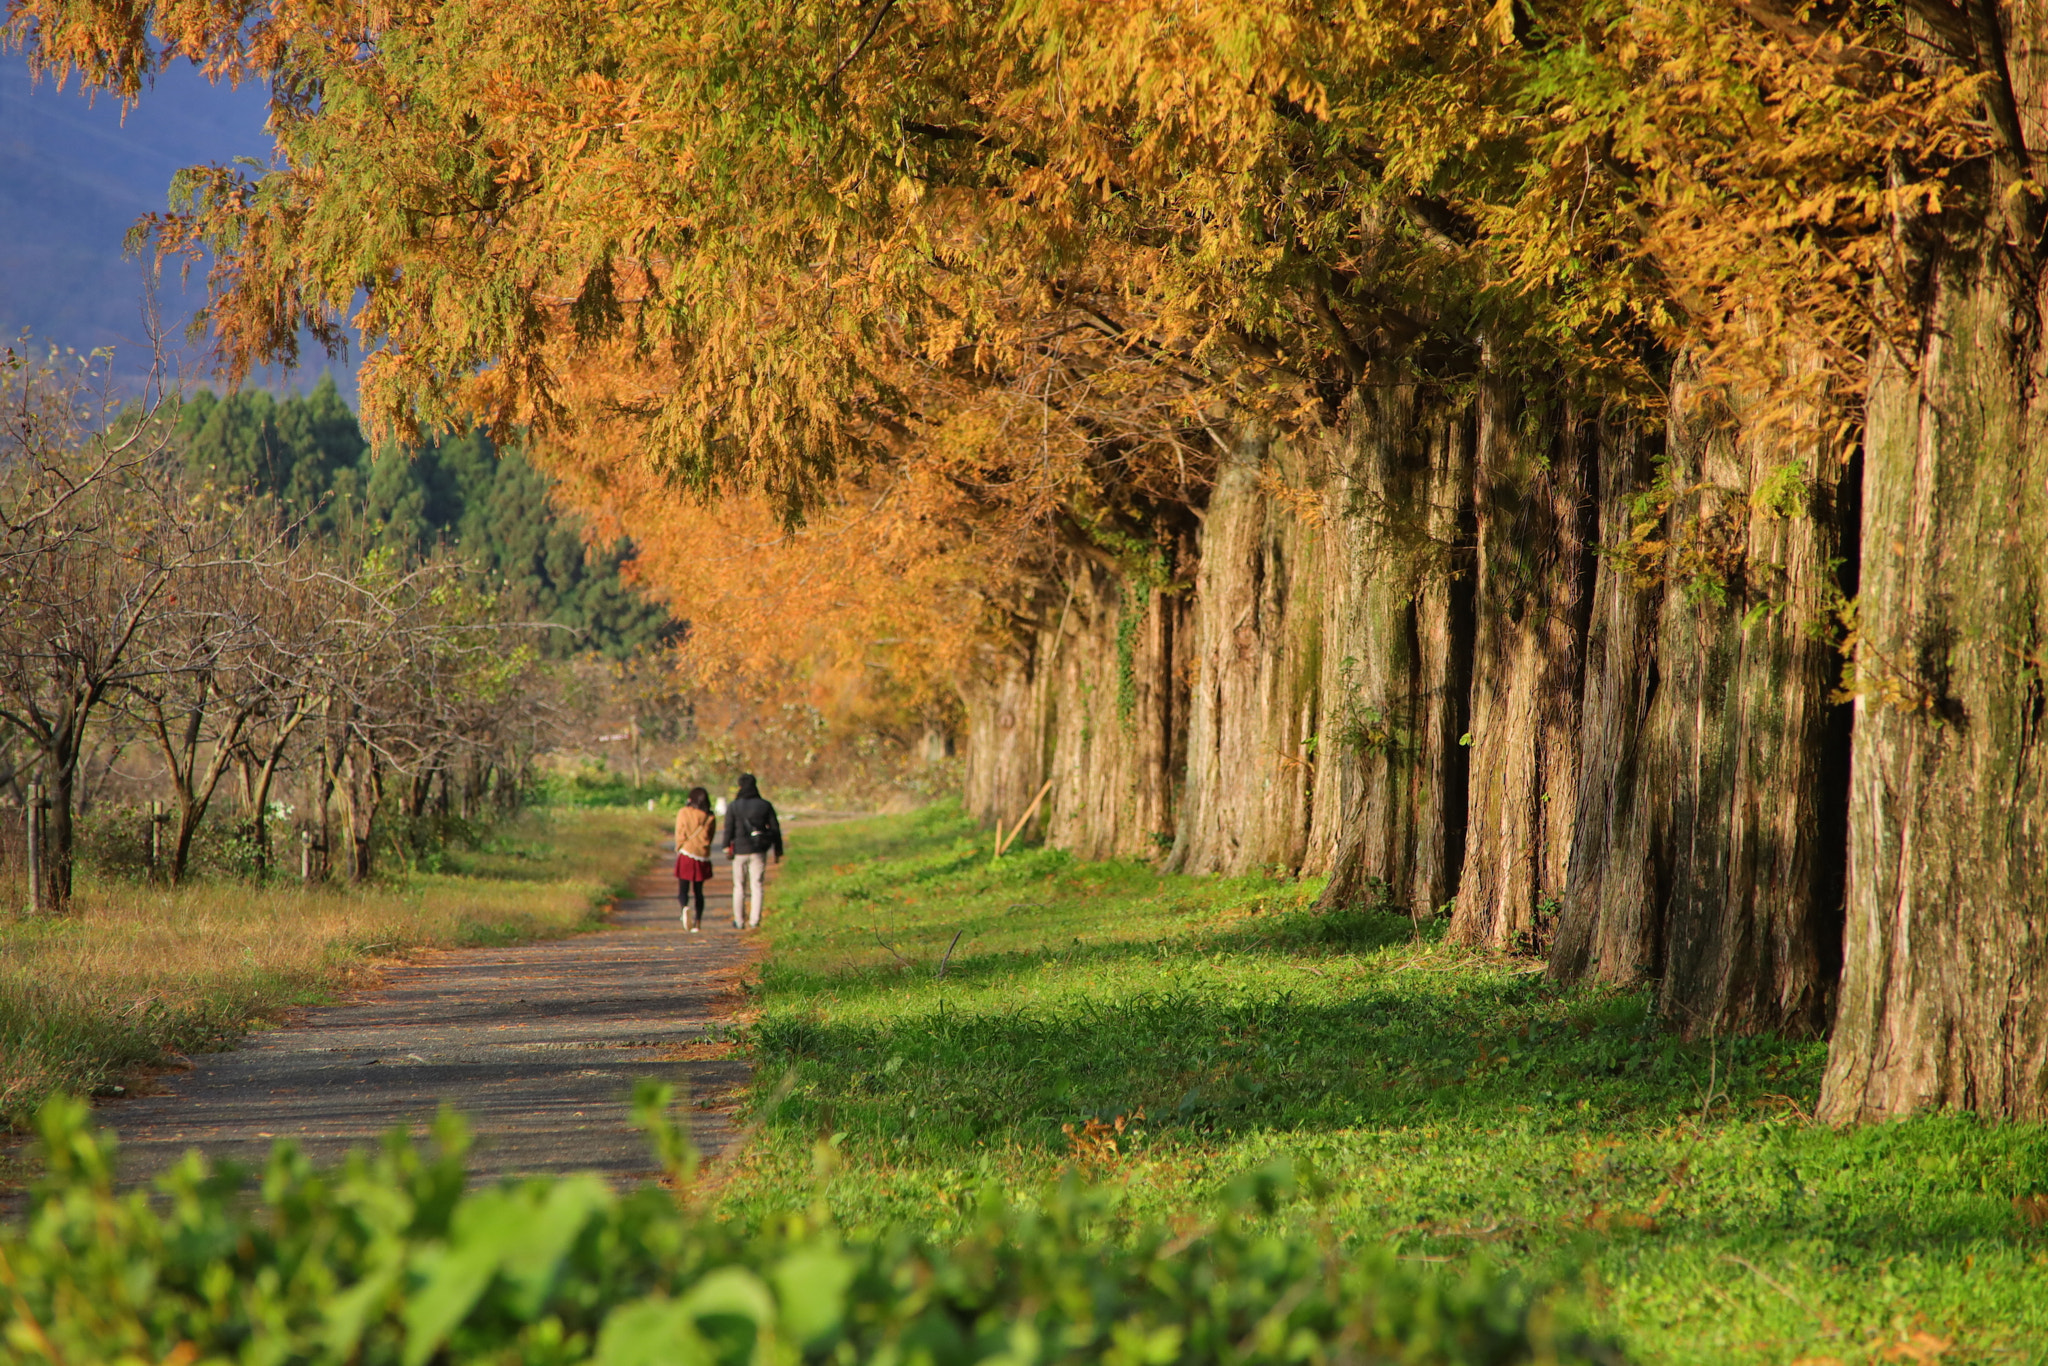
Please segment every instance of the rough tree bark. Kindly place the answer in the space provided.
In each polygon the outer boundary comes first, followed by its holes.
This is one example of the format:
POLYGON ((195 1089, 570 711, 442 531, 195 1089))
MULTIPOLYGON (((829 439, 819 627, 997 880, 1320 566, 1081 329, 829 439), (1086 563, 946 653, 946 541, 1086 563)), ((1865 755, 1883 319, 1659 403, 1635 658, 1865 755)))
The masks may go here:
POLYGON ((1037 618, 1021 630, 1014 648, 993 654, 961 690, 967 728, 964 786, 968 811, 984 822, 1017 820, 1048 777, 1053 786, 1027 829, 1085 858, 1156 857, 1172 836, 1184 761, 1188 584, 1175 576, 1162 584, 1143 583, 1106 555, 1082 548, 1063 556, 1060 577, 1036 598, 1037 618))
POLYGON ((1415 385, 1384 385, 1361 391, 1345 440, 1344 478, 1333 492, 1324 583, 1327 594, 1321 737, 1309 865, 1330 871, 1319 909, 1383 903, 1419 918, 1434 914, 1452 896, 1462 856, 1467 750, 1458 740, 1466 730, 1471 641, 1470 496, 1473 428, 1468 409, 1438 410, 1415 385))
MULTIPOLYGON (((1917 356, 1880 358, 1868 406, 1863 491, 1864 527, 1853 675, 1856 708, 1849 812, 1850 871, 1844 971, 1819 1116, 1836 1123, 1876 1120, 1942 1107, 2037 1121, 2048 1117, 2048 651, 2048 443, 2040 330, 2044 304, 2030 223, 1965 222, 1953 207, 1944 222, 1912 224, 1913 233, 1947 231, 1927 252, 1927 319, 1917 356)), ((2028 198, 1992 184, 1984 199, 2010 213, 2028 198)), ((2039 32, 2045 16, 2034 6, 2013 8, 2039 32)))
POLYGON ((1180 752, 1175 740, 1183 705, 1177 680, 1186 593, 1145 587, 1115 566, 1083 554, 1069 571, 1074 590, 1064 640, 1052 642, 1041 672, 1053 788, 1047 799, 1046 840, 1086 858, 1158 857, 1173 838, 1180 752))
POLYGON ((367 742, 355 741, 345 745, 342 761, 341 788, 349 846, 348 879, 352 884, 366 883, 374 873, 376 818, 384 797, 384 770, 381 758, 367 742))
POLYGON ((1039 691, 1034 676, 1039 632, 1034 631, 1012 650, 989 650, 974 676, 962 681, 961 692, 967 735, 963 774, 963 799, 968 813, 984 825, 1017 820, 1043 781, 1046 759, 1039 691))
POLYGON ((1816 440, 1785 441, 1801 424, 1766 423, 1740 404, 1733 408, 1680 374, 1660 470, 1613 432, 1602 441, 1600 539, 1608 551, 1597 574, 1581 735, 1580 814, 1550 971, 1558 981, 1659 982, 1660 1009, 1685 1032, 1815 1031, 1823 1025, 1836 969, 1841 887, 1840 825, 1830 822, 1845 774, 1830 723, 1835 670, 1828 634, 1842 534, 1839 455, 1816 440))
POLYGON ((1192 626, 1195 680, 1189 703, 1186 797, 1169 867, 1191 873, 1242 873, 1265 867, 1294 872, 1303 864, 1312 817, 1323 658, 1323 532, 1261 490, 1261 470, 1269 464, 1291 483, 1300 483, 1297 455, 1284 444, 1254 432, 1243 435, 1219 468, 1204 522, 1192 626))
MULTIPOLYGON (((1815 437, 1794 443, 1675 385, 1666 589, 1658 650, 1661 690, 1652 723, 1655 759, 1646 772, 1669 806, 1655 855, 1663 888, 1660 1008, 1685 1033, 1817 1032, 1824 1027, 1833 989, 1840 906, 1839 851, 1823 844, 1827 784, 1844 776, 1827 771, 1829 696, 1836 682, 1835 654, 1828 637, 1841 539, 1837 519, 1840 454, 1815 437)), ((1790 431, 1810 428, 1794 415, 1790 431)))
POLYGON ((1553 415, 1521 404, 1491 377, 1480 384, 1475 502, 1478 556, 1471 705, 1471 775, 1464 859, 1451 926, 1452 937, 1465 943, 1543 948, 1562 902, 1577 806, 1578 732, 1584 641, 1591 598, 1595 440, 1592 426, 1567 409, 1553 415))

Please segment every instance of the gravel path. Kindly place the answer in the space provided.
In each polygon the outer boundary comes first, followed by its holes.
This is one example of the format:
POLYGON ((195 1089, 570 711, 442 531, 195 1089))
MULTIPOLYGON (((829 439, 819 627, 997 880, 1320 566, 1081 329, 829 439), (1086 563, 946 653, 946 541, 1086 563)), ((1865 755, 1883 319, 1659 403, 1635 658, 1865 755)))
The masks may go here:
POLYGON ((196 1058, 192 1070, 160 1077, 163 1093, 105 1105, 98 1112, 120 1135, 122 1177, 139 1181, 169 1166, 191 1148, 260 1165, 275 1140, 290 1138, 323 1165, 403 1124, 421 1133, 444 1103, 466 1114, 473 1128, 472 1179, 593 1169, 624 1183, 654 1174, 646 1140, 628 1121, 634 1079, 649 1076, 678 1085, 700 1150, 713 1156, 733 1140, 733 1104, 747 1067, 713 1041, 718 1021, 737 1005, 736 986, 754 959, 756 938, 732 930, 728 866, 721 862, 710 887, 704 930, 690 936, 679 923, 672 879, 664 868, 642 880, 599 932, 509 948, 436 951, 389 973, 383 986, 357 1002, 314 1010, 299 1024, 255 1036, 235 1051, 196 1058))

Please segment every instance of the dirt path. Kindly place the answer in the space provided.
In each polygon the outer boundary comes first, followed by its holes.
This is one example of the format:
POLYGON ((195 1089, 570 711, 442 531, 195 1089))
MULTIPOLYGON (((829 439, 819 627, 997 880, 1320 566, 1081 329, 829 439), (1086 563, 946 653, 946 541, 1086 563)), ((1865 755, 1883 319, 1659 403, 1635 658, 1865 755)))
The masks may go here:
POLYGON ((733 1139, 732 1098, 746 1077, 745 1064, 709 1043, 759 942, 731 928, 729 867, 721 862, 709 888, 703 932, 685 933, 665 867, 643 879, 601 932, 510 948, 437 951, 389 974, 384 986, 358 1002, 315 1010, 301 1023, 252 1038, 234 1052, 198 1057, 192 1070, 162 1077, 163 1093, 104 1106, 99 1113, 120 1135, 123 1179, 140 1180, 175 1163, 189 1148, 260 1165, 275 1139, 290 1138, 323 1165, 403 1124, 421 1132, 445 1102, 467 1115, 474 1129, 473 1178, 594 1169, 622 1182, 653 1174, 647 1143, 629 1123, 629 1097, 635 1078, 670 1080, 688 1097, 695 1142, 709 1156, 733 1139))

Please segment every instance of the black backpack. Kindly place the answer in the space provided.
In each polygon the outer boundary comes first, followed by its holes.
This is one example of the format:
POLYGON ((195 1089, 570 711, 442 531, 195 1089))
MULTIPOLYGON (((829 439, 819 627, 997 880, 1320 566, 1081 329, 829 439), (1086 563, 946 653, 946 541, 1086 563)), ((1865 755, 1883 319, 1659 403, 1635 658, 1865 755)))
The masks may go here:
POLYGON ((747 827, 747 838, 757 845, 764 845, 779 837, 779 830, 771 808, 767 807, 765 800, 756 798, 762 802, 764 809, 757 819, 752 812, 745 823, 747 827))

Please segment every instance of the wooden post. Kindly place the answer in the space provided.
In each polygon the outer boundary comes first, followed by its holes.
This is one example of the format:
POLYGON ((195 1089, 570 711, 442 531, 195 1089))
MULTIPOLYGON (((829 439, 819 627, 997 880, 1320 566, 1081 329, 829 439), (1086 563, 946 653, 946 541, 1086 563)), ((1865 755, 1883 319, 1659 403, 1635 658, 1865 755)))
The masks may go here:
POLYGON ((999 858, 1007 846, 1020 834, 1023 827, 1036 811, 1053 784, 1053 778, 1048 777, 1032 801, 1011 829, 1007 838, 1003 834, 999 819, 997 830, 997 842, 994 856, 999 858))
POLYGON ((152 800, 149 822, 148 851, 148 872, 151 880, 155 880, 161 865, 161 834, 163 818, 161 801, 152 800))
POLYGON ((302 883, 310 885, 313 880, 313 835, 310 829, 301 826, 299 833, 301 860, 301 873, 302 883))

